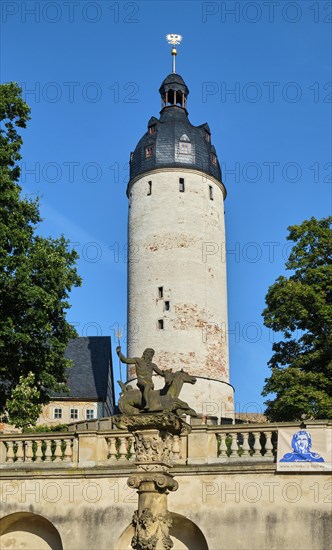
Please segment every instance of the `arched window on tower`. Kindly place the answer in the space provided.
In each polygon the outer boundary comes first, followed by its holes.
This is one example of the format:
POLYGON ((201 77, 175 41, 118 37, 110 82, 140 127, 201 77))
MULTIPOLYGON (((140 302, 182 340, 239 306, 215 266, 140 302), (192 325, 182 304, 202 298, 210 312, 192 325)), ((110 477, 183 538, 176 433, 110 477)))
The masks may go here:
POLYGON ((180 137, 179 146, 179 153, 182 154, 191 154, 192 150, 192 146, 190 140, 186 134, 184 134, 180 137))
POLYGON ((170 89, 166 92, 165 97, 165 105, 178 105, 182 107, 186 106, 185 105, 185 96, 183 92, 175 90, 170 89))
POLYGON ((186 96, 184 91, 172 89, 168 89, 162 93, 162 108, 170 106, 179 106, 183 108, 186 108, 186 96))

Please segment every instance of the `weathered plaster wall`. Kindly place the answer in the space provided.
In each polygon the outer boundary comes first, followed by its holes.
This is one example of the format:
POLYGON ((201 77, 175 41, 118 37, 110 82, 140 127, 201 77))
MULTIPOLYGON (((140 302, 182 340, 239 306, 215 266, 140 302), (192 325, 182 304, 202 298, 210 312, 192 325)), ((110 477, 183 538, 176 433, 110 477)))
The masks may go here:
MULTIPOLYGON (((175 477, 179 483, 179 490, 168 495, 168 506, 170 511, 178 515, 175 524, 183 522, 183 535, 180 528, 174 533, 176 543, 174 550, 186 549, 194 550, 198 529, 206 541, 209 550, 258 550, 275 549, 292 550, 299 547, 308 550, 328 550, 331 538, 331 479, 328 475, 294 474, 276 474, 274 465, 244 466, 186 466, 174 468, 175 477)), ((127 544, 130 539, 128 531, 132 515, 136 508, 137 498, 135 491, 127 487, 126 480, 130 472, 128 469, 115 471, 99 468, 80 470, 61 469, 43 470, 32 473, 3 472, 1 483, 1 518, 16 513, 26 512, 41 516, 50 522, 59 533, 64 550, 116 549, 123 550, 131 547, 118 544, 127 544)), ((0 540, 0 545, 9 538, 5 533, 0 540)), ((13 542, 5 548, 18 548, 13 542)), ((0 521, 0 534, 5 524, 0 521)), ((11 535, 11 541, 15 540, 15 530, 11 535)))

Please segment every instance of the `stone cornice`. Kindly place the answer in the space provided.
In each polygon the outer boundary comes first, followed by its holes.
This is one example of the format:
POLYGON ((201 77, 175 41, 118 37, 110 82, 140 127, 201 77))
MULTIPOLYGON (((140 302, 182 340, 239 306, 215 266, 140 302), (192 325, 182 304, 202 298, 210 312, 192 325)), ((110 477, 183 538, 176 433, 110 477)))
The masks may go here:
MULTIPOLYGON (((135 469, 135 464, 118 464, 120 465, 96 466, 81 468, 77 467, 73 468, 65 468, 56 466, 45 468, 27 468, 23 470, 16 468, 10 468, 1 471, 1 479, 6 480, 45 479, 66 479, 105 478, 113 478, 120 477, 126 478, 134 473, 135 469)), ((202 475, 230 475, 235 474, 239 475, 244 474, 262 474, 274 472, 276 469, 276 463, 262 463, 258 461, 254 463, 244 463, 238 464, 220 463, 193 465, 173 465, 172 474, 179 477, 183 476, 202 475)), ((329 472, 319 472, 320 474, 329 472)), ((304 475, 300 472, 299 475, 304 475)))

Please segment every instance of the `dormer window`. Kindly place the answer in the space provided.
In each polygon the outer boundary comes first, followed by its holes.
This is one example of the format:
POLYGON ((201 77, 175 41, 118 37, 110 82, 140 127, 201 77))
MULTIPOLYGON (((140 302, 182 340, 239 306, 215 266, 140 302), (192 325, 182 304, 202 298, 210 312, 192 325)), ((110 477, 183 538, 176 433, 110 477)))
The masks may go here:
POLYGON ((156 133, 156 126, 155 124, 151 126, 149 126, 148 131, 149 134, 151 135, 156 133))
POLYGON ((214 166, 217 166, 217 158, 215 154, 213 153, 211 153, 211 161, 214 166))
POLYGON ((209 133, 210 132, 205 131, 205 139, 207 143, 210 143, 211 139, 211 137, 209 133))
POLYGON ((192 150, 191 149, 191 144, 190 140, 186 134, 183 134, 180 139, 179 144, 179 153, 184 154, 191 154, 192 150))
POLYGON ((145 149, 145 158, 149 158, 152 157, 153 153, 153 146, 147 146, 145 149))
POLYGON ((183 154, 191 154, 191 143, 181 142, 179 144, 179 152, 183 154))

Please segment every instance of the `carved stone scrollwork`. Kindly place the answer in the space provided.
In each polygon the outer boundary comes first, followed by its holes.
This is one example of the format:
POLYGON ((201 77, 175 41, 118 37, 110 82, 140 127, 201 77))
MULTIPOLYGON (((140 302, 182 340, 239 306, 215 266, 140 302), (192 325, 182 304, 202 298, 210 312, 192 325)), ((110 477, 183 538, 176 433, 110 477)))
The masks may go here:
POLYGON ((135 533, 132 542, 132 547, 137 550, 155 550, 158 548, 163 548, 166 550, 171 550, 173 543, 169 535, 169 530, 172 525, 172 520, 169 513, 154 515, 149 508, 145 508, 140 514, 137 510, 134 514, 132 522, 135 529, 135 533))
POLYGON ((169 490, 174 491, 178 489, 178 482, 173 479, 172 476, 168 475, 157 475, 155 476, 154 476, 153 480, 158 488, 164 489, 164 488, 169 490))
POLYGON ((144 463, 155 464, 165 465, 170 466, 170 456, 173 443, 173 436, 165 431, 153 430, 148 430, 140 431, 142 430, 133 432, 135 439, 134 448, 136 452, 136 461, 139 467, 144 463))
POLYGON ((178 486, 178 482, 174 480, 170 474, 166 473, 160 473, 148 472, 144 473, 142 472, 130 476, 127 482, 128 486, 132 488, 141 489, 141 485, 144 483, 153 483, 156 491, 164 493, 169 491, 173 491, 177 490, 178 486))

